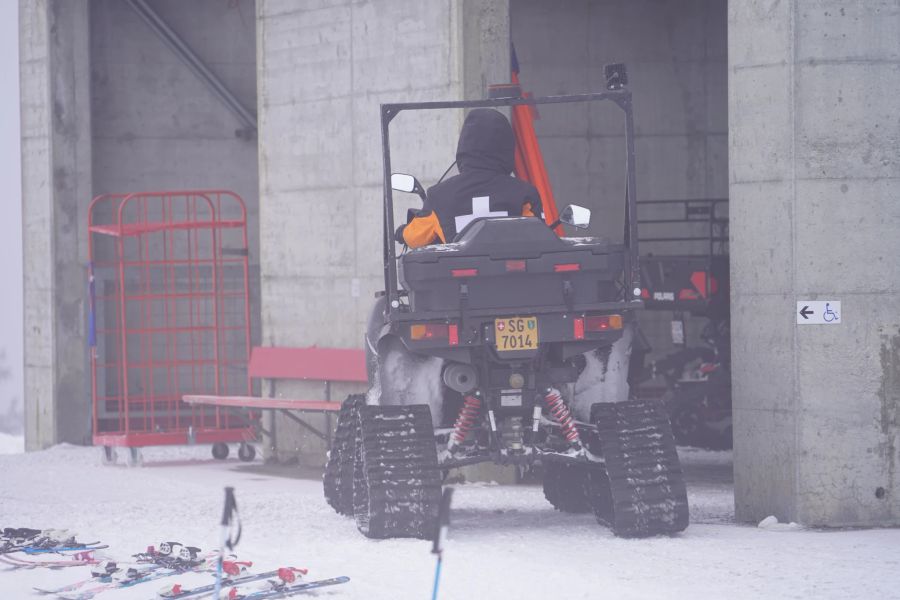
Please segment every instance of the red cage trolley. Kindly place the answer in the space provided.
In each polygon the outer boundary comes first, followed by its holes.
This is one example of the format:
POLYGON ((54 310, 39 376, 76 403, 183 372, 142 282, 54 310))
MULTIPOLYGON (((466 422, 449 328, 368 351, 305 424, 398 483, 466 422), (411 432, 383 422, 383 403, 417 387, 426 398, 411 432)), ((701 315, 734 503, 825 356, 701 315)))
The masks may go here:
POLYGON ((89 336, 91 359, 94 445, 103 446, 105 460, 115 462, 115 447, 129 447, 129 462, 139 462, 141 446, 212 443, 215 458, 226 458, 229 443, 240 442, 239 457, 251 461, 256 451, 247 442, 253 438, 253 413, 187 405, 182 400, 183 394, 251 393, 247 369, 250 351, 250 324, 248 278, 248 244, 245 202, 235 193, 223 190, 192 190, 100 195, 92 201, 89 211, 89 336))

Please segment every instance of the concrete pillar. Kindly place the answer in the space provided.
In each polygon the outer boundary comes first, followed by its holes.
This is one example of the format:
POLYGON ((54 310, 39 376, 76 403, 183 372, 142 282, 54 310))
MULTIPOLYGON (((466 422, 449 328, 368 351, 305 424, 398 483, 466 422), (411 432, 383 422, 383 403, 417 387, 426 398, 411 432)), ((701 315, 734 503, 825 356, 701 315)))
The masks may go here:
MULTIPOLYGON (((344 347, 362 347, 364 329, 376 291, 383 289, 382 244, 382 175, 379 105, 388 102, 460 99, 466 95, 483 96, 484 83, 509 80, 507 0, 453 0, 441 3, 394 0, 331 3, 259 0, 257 6, 261 273, 262 285, 262 341, 264 345, 344 347)), ((453 161, 462 112, 440 114, 399 116, 392 125, 394 170, 415 174, 427 186, 433 184, 453 161)), ((324 462, 324 447, 315 437, 300 432, 295 424, 286 421, 278 427, 279 445, 285 453, 315 464, 324 462)), ((322 383, 280 382, 265 392, 276 396, 323 397, 322 383)), ((414 196, 397 197, 395 219, 401 223, 407 208, 419 204, 414 196)), ((339 398, 349 390, 335 388, 334 397, 339 398)))
POLYGON ((900 88, 900 1, 888 0, 838 2, 829 0, 742 0, 728 3, 732 318, 734 385, 734 457, 736 518, 753 522, 770 515, 811 525, 900 525, 900 260, 900 123, 896 91, 900 88), (843 312, 841 325, 796 325, 796 301, 840 299, 843 312))
POLYGON ((22 191, 23 210, 26 446, 30 451, 60 442, 84 443, 90 439, 90 391, 86 360, 84 329, 84 264, 86 260, 85 212, 91 196, 91 154, 89 32, 89 2, 85 0, 20 0, 20 44, 22 191))
POLYGON ((511 77, 510 64, 510 17, 509 0, 458 0, 458 6, 461 13, 458 30, 462 37, 459 44, 462 54, 461 66, 462 99, 474 99, 486 97, 487 87, 492 84, 509 82, 511 77))

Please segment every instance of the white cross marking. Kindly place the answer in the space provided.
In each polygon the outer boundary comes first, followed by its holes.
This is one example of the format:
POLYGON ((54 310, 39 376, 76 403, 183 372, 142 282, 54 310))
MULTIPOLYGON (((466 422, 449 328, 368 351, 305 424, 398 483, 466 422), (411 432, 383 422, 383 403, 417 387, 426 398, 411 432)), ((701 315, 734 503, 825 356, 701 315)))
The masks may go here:
POLYGON ((467 225, 477 218, 492 217, 503 217, 508 216, 508 211, 499 211, 491 212, 489 204, 489 196, 472 197, 472 213, 467 215, 463 215, 455 217, 455 224, 457 233, 461 232, 467 225))

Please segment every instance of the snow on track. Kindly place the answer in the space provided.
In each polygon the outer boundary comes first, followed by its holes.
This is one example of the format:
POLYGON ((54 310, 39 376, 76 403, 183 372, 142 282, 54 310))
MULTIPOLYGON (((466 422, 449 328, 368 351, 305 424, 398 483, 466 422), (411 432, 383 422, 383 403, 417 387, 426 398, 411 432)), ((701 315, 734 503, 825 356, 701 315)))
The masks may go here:
MULTIPOLYGON (((804 598, 897 597, 900 586, 900 530, 774 531, 734 524, 729 454, 682 451, 690 494, 692 525, 679 536, 631 540, 616 539, 588 515, 566 515, 553 511, 537 486, 504 486, 475 484, 459 486, 454 498, 453 526, 445 555, 441 599, 517 598, 804 598)), ((261 570, 288 565, 309 567, 311 579, 348 574, 351 583, 315 593, 315 597, 378 600, 429 597, 434 563, 429 543, 418 540, 367 540, 358 533, 352 520, 334 514, 324 501, 320 482, 275 476, 235 460, 211 461, 208 447, 146 449, 144 468, 101 467, 98 449, 62 445, 43 452, 0 456, 0 527, 69 528, 88 541, 98 539, 110 544, 109 555, 121 559, 159 541, 177 540, 209 548, 216 546, 224 485, 235 486, 245 531, 237 552, 261 570)), ((0 571, 0 598, 32 598, 31 586, 59 586, 88 576, 86 566, 61 570, 0 571)), ((99 599, 152 599, 161 585, 159 581, 102 594, 99 599)), ((190 585, 208 582, 208 574, 192 574, 179 579, 190 585)))

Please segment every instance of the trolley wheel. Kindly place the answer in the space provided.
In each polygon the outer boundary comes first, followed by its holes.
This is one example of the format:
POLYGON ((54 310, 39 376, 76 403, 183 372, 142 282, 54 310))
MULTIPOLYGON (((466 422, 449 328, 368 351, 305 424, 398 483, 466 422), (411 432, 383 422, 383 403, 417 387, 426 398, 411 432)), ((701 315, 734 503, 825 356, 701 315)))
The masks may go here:
POLYGON ((213 444, 212 449, 212 455, 215 459, 219 460, 223 460, 227 459, 230 450, 228 445, 222 442, 218 442, 213 444))
POLYGON ((115 465, 117 462, 118 454, 115 447, 109 446, 103 446, 102 448, 101 461, 103 465, 115 465))
POLYGON ((239 447, 238 452, 238 456, 240 460, 245 462, 249 462, 253 461, 256 456, 256 451, 254 446, 246 443, 242 443, 239 447))
POLYGON ((139 467, 143 465, 143 459, 141 449, 137 447, 128 447, 129 452, 126 456, 126 463, 128 467, 139 467))

